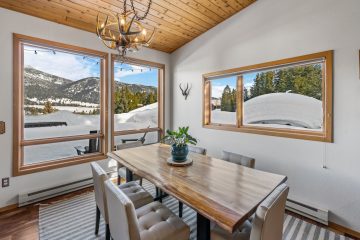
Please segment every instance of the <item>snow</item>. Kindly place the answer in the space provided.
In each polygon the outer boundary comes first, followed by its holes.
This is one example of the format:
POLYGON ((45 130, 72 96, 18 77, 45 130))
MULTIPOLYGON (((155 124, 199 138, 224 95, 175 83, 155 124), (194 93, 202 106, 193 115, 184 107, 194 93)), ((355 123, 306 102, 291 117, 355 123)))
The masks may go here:
MULTIPOLYGON (((24 128, 24 139, 34 139, 67 136, 89 134, 90 130, 96 130, 100 129, 100 115, 79 115, 69 111, 62 110, 54 113, 43 115, 32 116, 26 115, 25 118, 25 123, 30 122, 40 122, 55 121, 66 122, 67 126, 33 128, 24 128)), ((31 146, 24 149, 25 158, 26 164, 34 163, 46 160, 56 159, 78 155, 76 154, 75 146, 88 146, 88 140, 80 140, 82 141, 65 142, 52 144, 31 146)), ((150 127, 157 127, 157 103, 154 103, 123 114, 115 114, 115 130, 122 130, 146 128, 150 125, 150 127)), ((143 133, 135 134, 117 137, 115 139, 115 144, 120 144, 122 139, 137 138, 141 137, 143 133)), ((157 133, 148 133, 146 137, 146 142, 157 142, 157 133)))
MULTIPOLYGON (((89 107, 98 108, 99 106, 99 104, 95 103, 84 102, 72 100, 67 98, 60 98, 52 99, 54 98, 49 98, 45 100, 39 100, 36 98, 26 98, 31 101, 39 104, 43 104, 49 101, 49 102, 54 103, 60 103, 64 105, 69 105, 78 106, 89 107)), ((36 107, 36 105, 29 105, 27 106, 32 106, 36 107)), ((38 105, 37 107, 39 107, 38 105)), ((56 107, 58 107, 57 105, 56 107)))
MULTIPOLYGON (((308 130, 322 130, 323 118, 322 101, 318 100, 314 98, 298 94, 290 93, 272 93, 256 97, 245 102, 244 105, 244 125, 258 126, 267 127, 286 128, 308 130)), ((212 122, 216 123, 231 124, 236 124, 236 112, 225 112, 218 110, 211 111, 212 122)))
MULTIPOLYGON (((99 108, 99 106, 95 107, 76 106, 53 106, 53 108, 54 108, 61 111, 67 111, 71 112, 82 113, 84 111, 86 113, 93 112, 91 111, 95 110, 99 108)), ((25 105, 25 107, 32 107, 40 109, 42 109, 45 107, 42 105, 25 105)))
POLYGON ((232 112, 222 111, 220 109, 216 109, 211 112, 211 122, 215 123, 228 124, 232 124, 232 125, 236 124, 236 112, 232 112))

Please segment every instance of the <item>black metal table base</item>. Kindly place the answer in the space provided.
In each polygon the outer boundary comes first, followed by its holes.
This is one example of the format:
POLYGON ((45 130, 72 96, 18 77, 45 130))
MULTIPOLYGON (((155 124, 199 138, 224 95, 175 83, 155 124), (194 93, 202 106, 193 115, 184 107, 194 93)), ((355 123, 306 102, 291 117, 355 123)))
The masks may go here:
POLYGON ((198 213, 197 214, 197 240, 210 240, 210 220, 198 213))

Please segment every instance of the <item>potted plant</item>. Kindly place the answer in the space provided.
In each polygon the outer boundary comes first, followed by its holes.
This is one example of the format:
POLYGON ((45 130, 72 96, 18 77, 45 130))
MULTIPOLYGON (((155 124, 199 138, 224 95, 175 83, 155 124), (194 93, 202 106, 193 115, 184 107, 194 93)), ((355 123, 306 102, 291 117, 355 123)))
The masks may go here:
POLYGON ((188 133, 189 127, 179 127, 178 131, 175 131, 167 130, 166 134, 163 139, 163 141, 166 141, 172 145, 172 149, 171 153, 172 155, 173 161, 178 162, 182 162, 186 161, 189 150, 188 149, 188 144, 196 145, 197 144, 197 140, 188 133))

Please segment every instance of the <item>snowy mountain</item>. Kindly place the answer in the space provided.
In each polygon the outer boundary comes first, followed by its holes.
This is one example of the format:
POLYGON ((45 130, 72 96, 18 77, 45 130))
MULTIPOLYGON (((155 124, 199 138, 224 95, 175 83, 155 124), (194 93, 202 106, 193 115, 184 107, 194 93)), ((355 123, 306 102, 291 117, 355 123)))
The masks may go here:
MULTIPOLYGON (((25 97, 26 101, 25 104, 34 105, 50 100, 59 104, 73 104, 77 105, 78 102, 99 104, 100 100, 99 78, 95 77, 90 77, 74 81, 50 74, 36 69, 30 66, 26 66, 24 70, 25 97)), ((144 92, 148 93, 157 91, 156 87, 134 84, 130 84, 119 82, 115 82, 116 88, 122 88, 126 86, 131 92, 144 92)))

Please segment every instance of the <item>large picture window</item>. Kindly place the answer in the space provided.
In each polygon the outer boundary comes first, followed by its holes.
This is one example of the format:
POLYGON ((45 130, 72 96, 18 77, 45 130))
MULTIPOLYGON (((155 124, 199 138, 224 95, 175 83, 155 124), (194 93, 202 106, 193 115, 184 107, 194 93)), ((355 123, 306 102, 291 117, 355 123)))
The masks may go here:
POLYGON ((106 147, 106 140, 104 136, 106 132, 105 112, 106 108, 106 71, 107 53, 77 47, 35 38, 14 34, 14 159, 14 174, 17 175, 101 159, 105 159, 106 147))
POLYGON ((117 59, 117 55, 112 55, 112 73, 113 77, 112 94, 112 110, 113 114, 112 121, 112 144, 114 147, 123 143, 127 143, 137 141, 141 141, 145 144, 154 143, 159 141, 164 127, 164 74, 165 65, 136 59, 128 58, 125 64, 117 59))
POLYGON ((332 51, 328 51, 299 57, 218 72, 204 75, 204 112, 203 123, 204 127, 245 132, 330 142, 332 141, 332 63, 333 59, 332 51))

